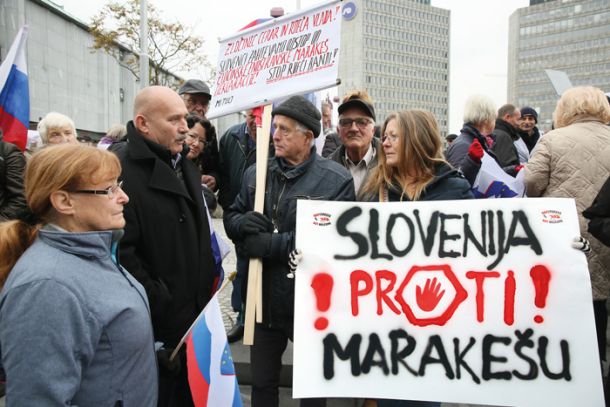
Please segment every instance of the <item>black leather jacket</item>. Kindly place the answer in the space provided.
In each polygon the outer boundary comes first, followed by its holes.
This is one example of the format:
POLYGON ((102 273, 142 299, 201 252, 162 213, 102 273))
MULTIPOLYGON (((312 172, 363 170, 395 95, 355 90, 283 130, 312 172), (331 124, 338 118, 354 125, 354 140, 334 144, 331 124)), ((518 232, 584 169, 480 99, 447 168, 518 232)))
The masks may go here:
POLYGON ((24 156, 16 145, 0 140, 0 222, 9 220, 16 219, 19 213, 24 210, 27 206, 24 194, 24 173, 26 162, 24 156))
MULTIPOLYGON (((291 330, 294 316, 294 279, 288 279, 288 255, 295 247, 296 210, 297 200, 306 199, 338 201, 355 201, 355 194, 352 177, 348 170, 342 167, 338 163, 319 157, 312 146, 309 159, 294 167, 287 167, 281 158, 273 158, 269 160, 266 182, 264 213, 273 222, 277 232, 272 235, 271 251, 268 257, 263 258, 263 323, 268 326, 275 326, 291 330)), ((239 232, 244 213, 253 210, 254 206, 256 167, 252 166, 246 170, 240 192, 233 203, 225 213, 224 223, 227 234, 234 242, 239 252, 241 243, 245 237, 239 232)))

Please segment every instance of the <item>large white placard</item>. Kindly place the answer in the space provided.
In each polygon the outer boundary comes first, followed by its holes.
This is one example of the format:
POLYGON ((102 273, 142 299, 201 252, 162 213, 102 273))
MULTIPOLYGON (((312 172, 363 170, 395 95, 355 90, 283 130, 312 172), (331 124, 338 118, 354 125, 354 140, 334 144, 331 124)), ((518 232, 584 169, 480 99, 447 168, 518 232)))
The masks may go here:
POLYGON ((221 40, 217 70, 216 83, 207 116, 213 118, 268 103, 276 99, 326 88, 337 84, 341 25, 341 1, 335 0, 321 5, 284 16, 254 27, 229 38, 221 40))
POLYGON ((573 238, 579 235, 575 203, 570 199, 517 199, 376 203, 298 201, 296 245, 305 254, 296 274, 293 392, 295 397, 356 397, 422 400, 512 406, 603 406, 603 394, 586 255, 570 246, 573 238))

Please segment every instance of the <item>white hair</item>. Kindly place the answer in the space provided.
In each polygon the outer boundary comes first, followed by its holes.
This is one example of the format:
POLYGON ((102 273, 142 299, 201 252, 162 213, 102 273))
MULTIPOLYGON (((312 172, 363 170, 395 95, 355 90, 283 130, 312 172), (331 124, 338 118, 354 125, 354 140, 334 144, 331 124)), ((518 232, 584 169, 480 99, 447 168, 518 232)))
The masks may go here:
POLYGON ((70 127, 73 131, 75 138, 77 134, 76 132, 75 125, 72 119, 60 113, 54 112, 50 112, 38 123, 37 128, 38 131, 44 144, 48 144, 48 129, 55 128, 70 127))
POLYGON ((492 99, 484 95, 475 94, 469 97, 465 103, 463 119, 464 123, 469 123, 475 125, 480 125, 486 123, 494 123, 496 118, 496 107, 492 99))

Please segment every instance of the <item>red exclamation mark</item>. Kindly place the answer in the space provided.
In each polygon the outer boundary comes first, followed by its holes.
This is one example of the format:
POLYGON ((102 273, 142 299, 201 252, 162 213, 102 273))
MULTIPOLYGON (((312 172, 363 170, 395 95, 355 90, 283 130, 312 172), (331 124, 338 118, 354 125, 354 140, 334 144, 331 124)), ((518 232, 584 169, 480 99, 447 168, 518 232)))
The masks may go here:
MULTIPOLYGON (((334 281, 331 275, 327 273, 318 273, 312 278, 311 287, 313 288, 316 298, 316 306, 319 311, 324 312, 330 308, 331 302, 331 295, 334 281)), ((323 330, 327 328, 329 323, 328 319, 324 317, 318 317, 313 326, 318 330, 323 330)))
MULTIPOLYGON (((546 300, 548 295, 549 284, 551 276, 550 272, 545 266, 541 265, 536 265, 531 269, 530 274, 531 278, 532 278, 535 290, 535 300, 534 300, 536 307, 540 308, 544 308, 546 304, 546 300)), ((541 315, 536 315, 533 320, 538 323, 542 323, 544 320, 541 315)))
POLYGON ((512 326, 514 322, 514 306, 515 300, 516 284, 513 270, 509 270, 508 275, 505 281, 505 288, 504 311, 504 320, 507 325, 512 326))

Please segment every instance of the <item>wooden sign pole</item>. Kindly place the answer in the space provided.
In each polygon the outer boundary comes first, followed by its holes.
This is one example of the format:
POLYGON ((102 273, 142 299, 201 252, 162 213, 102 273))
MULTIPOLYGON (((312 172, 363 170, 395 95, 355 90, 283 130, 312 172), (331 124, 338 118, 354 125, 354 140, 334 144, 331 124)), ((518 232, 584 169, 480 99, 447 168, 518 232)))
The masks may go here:
MULTIPOLYGON (((262 260, 259 258, 251 258, 249 264, 246 306, 243 341, 244 345, 252 345, 254 341, 255 316, 257 322, 262 322, 262 260)), ((264 199, 265 195, 269 145, 271 122, 271 117, 272 105, 270 104, 264 107, 262 126, 257 128, 256 149, 256 185, 254 206, 254 210, 261 213, 264 213, 264 199)))

